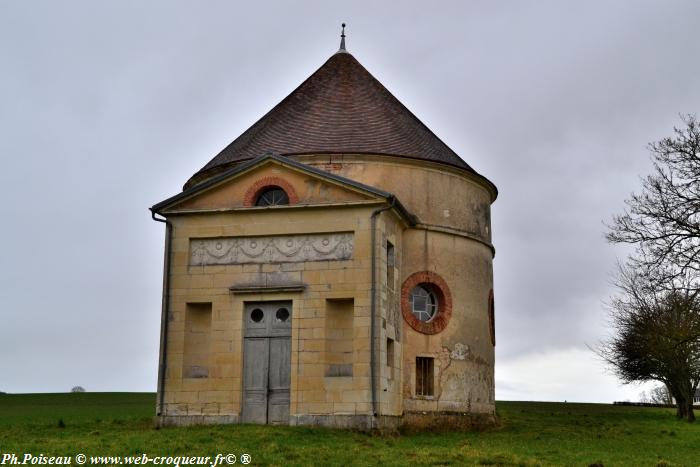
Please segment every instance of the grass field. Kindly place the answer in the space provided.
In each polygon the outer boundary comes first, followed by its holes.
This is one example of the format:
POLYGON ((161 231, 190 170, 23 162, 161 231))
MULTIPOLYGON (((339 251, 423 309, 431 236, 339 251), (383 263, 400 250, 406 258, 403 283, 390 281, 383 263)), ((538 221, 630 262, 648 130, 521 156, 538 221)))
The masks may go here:
POLYGON ((242 425, 154 429, 152 423, 156 395, 148 393, 77 393, 58 394, 0 395, 0 453, 15 453, 21 458, 26 453, 52 455, 141 455, 214 455, 218 453, 251 454, 253 465, 574 465, 602 464, 606 466, 621 465, 641 466, 670 465, 700 466, 700 423, 693 424, 677 421, 670 409, 628 407, 594 404, 513 402, 497 402, 497 410, 502 423, 499 428, 484 433, 429 433, 384 437, 345 431, 311 428, 258 426, 242 425))

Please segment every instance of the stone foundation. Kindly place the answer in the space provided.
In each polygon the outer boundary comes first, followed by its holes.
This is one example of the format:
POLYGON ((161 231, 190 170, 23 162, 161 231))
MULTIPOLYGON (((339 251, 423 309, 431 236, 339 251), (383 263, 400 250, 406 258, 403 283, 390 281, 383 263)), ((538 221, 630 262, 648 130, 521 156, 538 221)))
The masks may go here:
POLYGON ((239 417, 236 413, 232 415, 176 415, 156 416, 154 422, 157 427, 187 426, 202 425, 239 424, 239 417))
MULTIPOLYGON (((390 433, 400 431, 404 432, 421 431, 480 431, 494 427, 498 423, 495 414, 483 413, 441 412, 408 412, 401 416, 385 416, 373 417, 369 415, 298 415, 290 417, 290 426, 318 426, 339 429, 346 429, 362 431, 375 431, 390 433)), ((155 418, 155 425, 159 427, 203 425, 232 424, 240 423, 239 415, 179 415, 159 416, 155 418)))

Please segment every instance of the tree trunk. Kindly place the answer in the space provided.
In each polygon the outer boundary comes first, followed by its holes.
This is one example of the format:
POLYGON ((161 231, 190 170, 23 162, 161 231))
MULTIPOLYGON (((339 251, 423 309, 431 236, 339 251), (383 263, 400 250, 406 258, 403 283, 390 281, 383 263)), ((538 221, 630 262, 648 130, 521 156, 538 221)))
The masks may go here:
POLYGON ((675 389, 679 389, 675 395, 677 404, 677 417, 688 421, 689 422, 695 422, 695 417, 693 407, 693 398, 695 391, 695 389, 689 381, 687 384, 682 384, 675 389))
POLYGON ((667 384, 672 400, 674 400, 676 405, 676 417, 679 419, 685 419, 685 400, 682 395, 682 394, 675 385, 669 385, 667 384))
POLYGON ((676 415, 678 419, 683 419, 687 418, 688 406, 687 400, 681 395, 676 395, 675 397, 676 401, 677 411, 676 415))
POLYGON ((693 407, 693 398, 690 398, 686 400, 686 407, 685 420, 686 418, 688 422, 694 422, 696 418, 695 417, 693 407))
POLYGON ((683 393, 683 397, 685 404, 684 418, 689 422, 695 422, 695 417, 693 407, 694 400, 694 396, 696 388, 692 381, 689 381, 681 387, 681 392, 683 393))

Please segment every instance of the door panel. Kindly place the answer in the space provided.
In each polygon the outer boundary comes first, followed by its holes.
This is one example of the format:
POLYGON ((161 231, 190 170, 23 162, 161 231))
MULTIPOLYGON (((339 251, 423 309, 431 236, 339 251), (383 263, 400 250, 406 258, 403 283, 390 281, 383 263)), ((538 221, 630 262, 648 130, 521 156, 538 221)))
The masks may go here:
POLYGON ((244 394, 243 413, 242 417, 244 423, 266 423, 267 417, 268 372, 269 360, 269 339, 265 338, 246 338, 244 346, 244 394))
POLYGON ((245 312, 245 337, 265 337, 269 335, 268 329, 270 325, 270 310, 267 309, 268 307, 261 303, 257 303, 253 304, 247 304, 245 312))
POLYGON ((268 423, 275 424, 288 423, 289 417, 290 391, 290 371, 291 363, 290 359, 291 349, 291 337, 270 338, 270 348, 269 353, 270 357, 268 387, 268 423))
POLYGON ((246 304, 245 312, 244 375, 244 387, 242 419, 246 423, 288 424, 289 420, 291 358, 291 302, 258 302, 246 304))
POLYGON ((269 329, 270 335, 279 336, 291 336, 291 303, 274 303, 269 306, 268 311, 270 325, 269 329))

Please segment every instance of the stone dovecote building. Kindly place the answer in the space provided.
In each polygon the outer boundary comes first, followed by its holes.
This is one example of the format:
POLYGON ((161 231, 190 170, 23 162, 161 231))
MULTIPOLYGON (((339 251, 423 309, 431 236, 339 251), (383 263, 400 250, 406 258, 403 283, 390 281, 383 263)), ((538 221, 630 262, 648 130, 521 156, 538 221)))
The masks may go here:
POLYGON ((166 223, 165 265, 157 413, 161 424, 226 423, 314 424, 367 429, 408 425, 464 427, 491 423, 494 418, 494 330, 490 206, 497 197, 496 186, 469 166, 396 99, 343 47, 295 90, 190 178, 180 193, 151 207, 154 219, 166 223))

